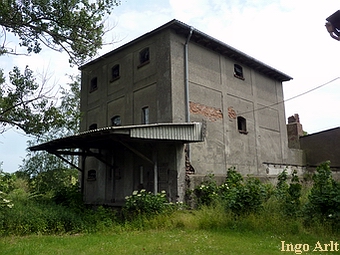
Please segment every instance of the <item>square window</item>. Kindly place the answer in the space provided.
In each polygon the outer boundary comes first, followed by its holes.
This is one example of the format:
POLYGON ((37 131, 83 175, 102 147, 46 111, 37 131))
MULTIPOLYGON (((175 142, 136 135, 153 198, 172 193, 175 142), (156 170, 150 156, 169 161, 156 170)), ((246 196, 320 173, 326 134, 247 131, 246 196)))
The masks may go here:
POLYGON ((98 89, 97 77, 95 77, 91 79, 90 84, 90 93, 98 89))
POLYGON ((114 126, 120 126, 121 124, 121 117, 118 115, 111 118, 111 125, 114 126))
POLYGON ((137 67, 140 67, 144 65, 149 63, 150 61, 149 49, 148 47, 139 52, 139 66, 137 67))
POLYGON ((234 64, 234 76, 237 78, 244 80, 243 71, 243 70, 242 66, 238 65, 239 64, 234 64))
POLYGON ((90 181, 95 181, 96 179, 96 170, 92 170, 94 169, 88 171, 88 176, 87 180, 90 181))
POLYGON ((118 64, 114 66, 111 69, 111 80, 110 80, 111 82, 116 80, 120 78, 120 67, 118 64))

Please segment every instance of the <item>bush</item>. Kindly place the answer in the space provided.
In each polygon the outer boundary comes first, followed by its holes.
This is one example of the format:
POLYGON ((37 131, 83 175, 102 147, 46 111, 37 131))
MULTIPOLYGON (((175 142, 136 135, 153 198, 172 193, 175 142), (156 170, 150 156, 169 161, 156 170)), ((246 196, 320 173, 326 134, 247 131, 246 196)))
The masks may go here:
POLYGON ((83 206, 83 202, 82 195, 78 186, 79 185, 72 185, 74 186, 64 187, 60 189, 61 190, 56 191, 52 199, 56 204, 59 204, 68 207, 76 209, 77 208, 82 209, 84 205, 83 206))
POLYGON ((227 210, 231 210, 234 213, 238 215, 251 213, 256 212, 261 208, 267 197, 267 190, 265 186, 257 179, 252 177, 248 177, 245 181, 240 182, 239 185, 229 188, 229 192, 227 192, 225 197, 227 210))
POLYGON ((268 197, 268 188, 257 179, 249 176, 245 181, 242 176, 242 175, 235 170, 235 168, 229 168, 228 170, 226 179, 224 184, 218 186, 214 180, 212 175, 208 176, 208 180, 204 182, 193 190, 196 197, 196 202, 198 207, 212 205, 216 202, 222 202, 227 210, 239 215, 254 212, 260 209, 263 203, 268 197))
POLYGON ((323 224, 328 224, 332 226, 336 230, 340 230, 340 184, 333 179, 329 164, 329 162, 325 162, 320 165, 313 176, 313 180, 314 182, 308 197, 308 201, 304 209, 305 223, 309 224, 313 224, 316 222, 323 224))
POLYGON ((287 183, 288 176, 285 169, 278 177, 278 181, 275 194, 281 207, 281 211, 284 215, 292 217, 296 217, 300 213, 301 207, 301 192, 302 186, 297 175, 297 171, 293 170, 292 174, 292 178, 290 184, 287 183))
POLYGON ((217 201, 219 197, 219 188, 214 179, 214 175, 208 175, 206 180, 201 183, 202 184, 194 188, 193 193, 195 196, 196 201, 196 205, 199 207, 203 206, 207 206, 211 205, 217 201))
POLYGON ((134 191, 132 195, 126 197, 126 202, 123 208, 123 211, 126 212, 132 213, 132 215, 136 214, 140 214, 150 216, 153 214, 156 214, 164 212, 168 206, 167 201, 165 190, 160 193, 154 194, 143 189, 140 191, 134 191))

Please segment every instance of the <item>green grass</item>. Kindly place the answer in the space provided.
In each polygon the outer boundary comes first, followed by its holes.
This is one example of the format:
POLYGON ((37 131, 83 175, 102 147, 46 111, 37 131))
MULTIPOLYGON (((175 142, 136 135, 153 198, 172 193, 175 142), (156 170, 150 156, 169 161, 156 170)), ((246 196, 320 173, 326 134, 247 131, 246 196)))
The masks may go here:
MULTIPOLYGON (((340 254, 340 251, 322 251, 312 252, 317 243, 323 246, 331 242, 340 244, 340 231, 335 221, 327 221, 316 218, 307 221, 302 209, 298 214, 287 214, 284 200, 272 196, 255 212, 248 209, 242 213, 234 213, 230 210, 226 210, 226 205, 221 201, 217 201, 209 206, 201 206, 197 209, 188 209, 184 206, 172 207, 160 213, 137 214, 130 211, 113 212, 109 208, 99 207, 94 210, 83 207, 67 207, 43 200, 34 200, 23 197, 21 193, 19 199, 13 199, 14 207, 4 209, 0 215, 0 255, 13 254, 23 255, 28 254, 36 255, 43 254, 69 254, 73 255, 84 254, 207 254, 320 254, 340 254), (303 244, 308 245, 309 251, 288 250, 281 251, 283 240, 287 245, 303 244)), ((305 204, 308 193, 305 192, 301 200, 305 204)))
MULTIPOLYGON (((212 254, 282 254, 281 247, 281 242, 283 239, 287 243, 308 243, 311 247, 318 241, 325 243, 330 243, 328 239, 324 240, 309 236, 301 235, 286 237, 267 234, 256 234, 249 232, 219 231, 184 229, 173 229, 171 230, 125 231, 118 233, 102 233, 79 235, 45 236, 9 237, 3 238, 0 242, 0 250, 1 254, 36 255, 42 254, 46 255, 69 254, 75 255, 82 254, 121 254, 212 254)), ((303 254, 319 254, 311 251, 303 254)), ((286 252, 283 254, 295 254, 295 252, 286 252)), ((331 253, 323 252, 320 254, 333 254, 331 253)))
POLYGON ((75 255, 82 254, 86 255, 105 254, 194 254, 290 254, 297 254, 293 251, 287 252, 281 252, 281 242, 297 244, 298 243, 307 244, 311 247, 310 251, 302 254, 332 254, 328 252, 311 252, 317 241, 323 244, 332 241, 340 243, 339 238, 327 232, 321 232, 309 231, 303 227, 299 221, 294 220, 290 221, 263 214, 257 215, 250 215, 237 220, 226 213, 222 213, 220 208, 206 208, 195 211, 179 211, 169 215, 161 214, 152 218, 136 218, 135 220, 116 225, 95 233, 67 235, 45 235, 9 236, 0 239, 0 254, 37 255, 42 254, 46 255, 69 254, 75 255))

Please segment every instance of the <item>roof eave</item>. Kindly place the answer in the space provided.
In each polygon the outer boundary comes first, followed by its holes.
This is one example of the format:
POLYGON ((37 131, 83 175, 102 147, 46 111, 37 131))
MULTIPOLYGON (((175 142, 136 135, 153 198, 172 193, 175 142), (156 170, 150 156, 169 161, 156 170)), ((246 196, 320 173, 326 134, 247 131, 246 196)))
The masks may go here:
POLYGON ((81 70, 101 60, 109 57, 117 52, 126 48, 144 39, 168 28, 174 29, 177 33, 186 36, 193 30, 191 40, 205 47, 209 48, 237 61, 246 65, 274 79, 282 82, 292 80, 292 77, 246 54, 229 45, 214 38, 178 20, 175 19, 143 35, 112 51, 105 54, 100 57, 89 62, 78 68, 81 70))

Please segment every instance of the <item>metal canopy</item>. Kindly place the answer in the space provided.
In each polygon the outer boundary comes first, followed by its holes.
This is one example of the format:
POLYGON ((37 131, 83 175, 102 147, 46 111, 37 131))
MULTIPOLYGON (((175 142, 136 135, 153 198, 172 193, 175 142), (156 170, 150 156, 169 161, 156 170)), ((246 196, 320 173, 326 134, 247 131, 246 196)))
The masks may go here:
POLYGON ((119 143, 129 141, 151 141, 155 142, 164 141, 188 143, 195 142, 200 142, 204 140, 205 132, 205 125, 198 122, 191 123, 165 123, 141 125, 121 126, 113 126, 100 128, 93 130, 82 132, 78 134, 54 140, 28 148, 32 151, 37 151, 44 150, 55 154, 55 153, 68 155, 72 154, 83 155, 91 149, 103 149, 112 147, 114 143, 119 142, 119 143), (73 149, 81 149, 81 152, 69 151, 73 149))

